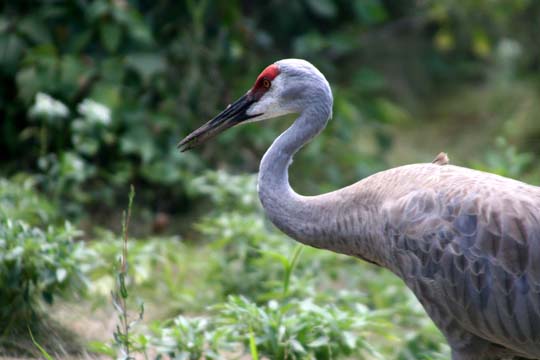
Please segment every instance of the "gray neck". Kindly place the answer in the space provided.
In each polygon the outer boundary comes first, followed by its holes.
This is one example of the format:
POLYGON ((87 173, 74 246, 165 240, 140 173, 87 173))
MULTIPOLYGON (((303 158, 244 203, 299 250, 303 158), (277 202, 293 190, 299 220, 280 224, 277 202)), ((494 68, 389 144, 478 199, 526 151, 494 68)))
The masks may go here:
POLYGON ((322 195, 306 197, 298 194, 291 188, 288 178, 288 168, 295 153, 324 129, 331 114, 331 96, 325 101, 314 103, 304 110, 291 127, 276 139, 261 161, 258 186, 259 197, 268 217, 282 231, 294 239, 308 245, 354 256, 382 265, 387 264, 380 240, 374 232, 377 228, 372 193, 367 189, 363 191, 350 187, 322 195))
POLYGON ((293 155, 304 145, 324 129, 331 115, 331 96, 326 101, 314 102, 304 110, 292 125, 276 139, 264 156, 261 162, 259 175, 258 190, 261 202, 270 220, 280 229, 293 238, 308 245, 321 248, 329 248, 324 243, 325 215, 324 209, 316 205, 318 197, 307 197, 299 195, 290 187, 288 176, 288 168, 292 161, 293 155))

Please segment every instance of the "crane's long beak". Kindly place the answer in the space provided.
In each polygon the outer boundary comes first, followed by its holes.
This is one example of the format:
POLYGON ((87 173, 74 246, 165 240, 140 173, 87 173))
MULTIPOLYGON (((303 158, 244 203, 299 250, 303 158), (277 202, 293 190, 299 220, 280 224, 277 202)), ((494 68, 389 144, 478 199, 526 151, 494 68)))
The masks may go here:
POLYGON ((258 116, 259 115, 248 115, 246 112, 249 107, 256 101, 249 92, 248 92, 228 107, 214 118, 184 138, 177 146, 179 150, 183 152, 193 148, 201 144, 214 137, 225 130, 245 120, 258 116))

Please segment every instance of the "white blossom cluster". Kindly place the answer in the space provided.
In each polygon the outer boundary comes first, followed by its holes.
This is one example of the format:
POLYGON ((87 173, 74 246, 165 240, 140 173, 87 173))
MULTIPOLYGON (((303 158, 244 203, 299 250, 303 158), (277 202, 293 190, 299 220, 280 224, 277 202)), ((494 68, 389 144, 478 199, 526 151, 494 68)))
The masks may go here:
POLYGON ((40 92, 36 94, 35 101, 29 112, 30 116, 34 118, 66 118, 69 114, 69 110, 66 105, 47 94, 40 92))
POLYGON ((111 110, 107 106, 90 99, 86 99, 78 105, 77 109, 81 115, 82 115, 87 119, 96 123, 100 123, 104 125, 109 125, 111 121, 111 110))

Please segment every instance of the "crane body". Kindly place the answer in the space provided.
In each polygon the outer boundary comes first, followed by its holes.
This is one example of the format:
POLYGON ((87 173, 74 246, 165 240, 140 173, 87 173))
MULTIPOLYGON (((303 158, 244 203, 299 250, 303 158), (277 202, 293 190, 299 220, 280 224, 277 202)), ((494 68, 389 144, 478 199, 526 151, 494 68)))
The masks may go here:
POLYGON ((386 268, 401 278, 417 297, 429 315, 445 336, 452 350, 452 360, 501 359, 540 359, 540 188, 500 176, 448 164, 447 156, 439 156, 433 163, 407 165, 380 172, 342 189, 316 196, 303 196, 296 193, 289 184, 288 168, 295 153, 323 130, 332 114, 332 94, 328 82, 314 66, 304 60, 286 59, 271 65, 262 72, 251 89, 235 103, 180 142, 179 146, 184 152, 236 124, 264 120, 290 113, 299 113, 297 120, 275 140, 261 161, 258 185, 259 197, 267 215, 278 228, 294 239, 307 245, 357 257, 386 268))

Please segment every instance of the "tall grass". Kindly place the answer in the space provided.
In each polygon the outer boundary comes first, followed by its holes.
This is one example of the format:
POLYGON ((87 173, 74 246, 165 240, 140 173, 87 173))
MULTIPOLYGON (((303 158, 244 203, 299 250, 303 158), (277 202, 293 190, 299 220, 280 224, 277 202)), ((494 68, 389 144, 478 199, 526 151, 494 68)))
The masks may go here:
MULTIPOLYGON (((128 299, 129 295, 128 288, 128 248, 129 228, 135 191, 133 185, 131 185, 127 211, 123 211, 122 224, 122 247, 119 266, 116 275, 116 287, 111 293, 112 301, 118 317, 118 323, 113 334, 114 340, 114 344, 118 350, 118 358, 126 360, 134 359, 133 352, 141 348, 136 348, 131 331, 138 321, 143 320, 144 310, 144 303, 141 302, 137 317, 134 320, 129 313, 128 308, 128 299)), ((145 352, 145 358, 147 357, 145 352)))

